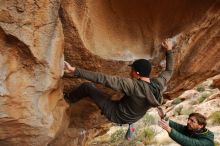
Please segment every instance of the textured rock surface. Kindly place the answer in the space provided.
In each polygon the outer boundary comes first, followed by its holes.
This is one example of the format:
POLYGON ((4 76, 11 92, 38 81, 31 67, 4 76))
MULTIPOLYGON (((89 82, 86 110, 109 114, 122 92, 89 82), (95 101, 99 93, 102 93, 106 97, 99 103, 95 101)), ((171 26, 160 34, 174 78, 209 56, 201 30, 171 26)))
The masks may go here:
MULTIPOLYGON (((91 101, 87 99, 80 102, 66 110, 68 106, 62 99, 63 83, 64 82, 65 91, 69 91, 83 81, 79 79, 74 79, 64 78, 62 82, 63 57, 73 65, 114 75, 120 75, 127 76, 129 71, 126 60, 133 60, 134 58, 145 57, 150 59, 154 65, 153 75, 161 71, 161 61, 163 61, 164 51, 161 50, 160 45, 161 40, 168 37, 174 37, 177 41, 175 53, 175 70, 174 75, 168 86, 167 97, 173 98, 184 90, 189 89, 205 79, 216 75, 220 73, 220 47, 219 42, 220 8, 220 4, 218 0, 198 0, 192 1, 188 0, 150 1, 140 0, 139 2, 132 0, 98 0, 94 1, 84 0, 61 0, 39 0, 35 1, 23 0, 0 0, 0 121, 0 145, 22 145, 43 146, 48 144, 53 145, 85 145, 88 140, 106 130, 108 126, 105 118, 99 114, 101 113, 91 101)), ((115 96, 116 94, 112 91, 107 90, 107 94, 115 96)))
POLYGON ((151 59, 154 65, 156 72, 160 71, 160 65, 165 52, 161 50, 160 44, 162 39, 169 37, 173 37, 177 42, 175 53, 175 58, 176 62, 174 75, 169 85, 167 96, 172 98, 185 90, 190 89, 203 80, 219 74, 220 62, 219 40, 220 6, 219 1, 212 0, 208 1, 181 1, 171 0, 167 2, 155 1, 141 1, 138 3, 135 1, 99 0, 95 2, 89 1, 77 1, 74 3, 63 0, 61 10, 61 19, 64 27, 65 45, 65 53, 66 59, 74 65, 99 71, 101 70, 107 73, 116 74, 120 75, 123 69, 129 70, 126 66, 119 66, 98 58, 90 53, 93 53, 102 57, 111 59, 130 60, 137 57, 145 57, 151 59))
POLYGON ((214 77, 213 80, 213 86, 219 88, 220 90, 220 75, 218 75, 214 77))
POLYGON ((62 83, 61 79, 62 74, 63 50, 63 33, 61 23, 58 15, 59 1, 47 1, 43 0, 37 1, 19 1, 15 0, 9 1, 1 0, 0 3, 0 72, 0 146, 11 146, 15 145, 20 146, 41 146, 46 145, 66 126, 64 120, 67 117, 65 111, 68 105, 62 100, 62 83))
POLYGON ((151 1, 141 0, 137 2, 133 0, 107 0, 87 1, 77 1, 73 3, 67 0, 62 1, 62 7, 68 14, 69 19, 76 28, 83 45, 92 52, 98 55, 106 58, 123 60, 127 59, 130 60, 136 57, 146 57, 155 59, 159 55, 161 55, 160 44, 162 39, 176 35, 182 31, 192 27, 192 24, 196 24, 200 19, 206 15, 206 11, 210 9, 215 1, 195 1, 193 2, 185 0, 180 2, 176 0, 164 1, 151 1))

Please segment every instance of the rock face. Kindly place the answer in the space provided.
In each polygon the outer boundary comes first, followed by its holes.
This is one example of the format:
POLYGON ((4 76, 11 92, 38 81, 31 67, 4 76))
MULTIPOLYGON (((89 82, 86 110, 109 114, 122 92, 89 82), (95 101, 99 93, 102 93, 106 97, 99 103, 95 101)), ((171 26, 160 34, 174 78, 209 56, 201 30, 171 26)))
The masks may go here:
POLYGON ((213 86, 219 88, 220 90, 220 75, 218 75, 214 77, 213 80, 213 86))
MULTIPOLYGON (((220 26, 220 2, 217 0, 197 0, 193 1, 187 0, 171 0, 164 2, 157 0, 141 0, 138 2, 131 0, 98 0, 94 1, 78 0, 74 1, 64 0, 43 0, 33 1, 23 0, 19 1, 15 0, 8 1, 2 0, 0 7, 0 128, 0 145, 6 146, 21 145, 41 146, 48 145, 85 145, 89 139, 99 134, 107 128, 105 119, 102 115, 101 117, 98 108, 88 99, 69 107, 62 98, 63 89, 69 91, 83 81, 78 79, 62 78, 63 74, 63 62, 64 58, 75 66, 102 72, 114 75, 119 75, 128 76, 129 70, 125 61, 132 60, 136 58, 143 57, 150 59, 154 66, 152 77, 163 69, 160 65, 163 60, 164 52, 160 47, 160 43, 164 38, 171 37, 177 41, 175 52, 175 71, 173 77, 169 83, 168 89, 166 94, 167 98, 174 98, 183 91, 191 88, 205 79, 216 75, 220 73, 220 46, 219 42, 220 26)), ((113 91, 107 90, 108 94, 115 95, 113 91)))
POLYGON ((111 59, 128 60, 138 57, 144 57, 154 59, 163 53, 160 48, 161 40, 168 37, 172 37, 180 33, 184 30, 189 29, 206 15, 209 9, 214 6, 215 1, 196 1, 192 2, 187 0, 180 2, 176 0, 172 0, 164 2, 158 0, 152 1, 140 0, 138 3, 133 0, 99 0, 95 2, 93 1, 83 1, 72 3, 67 0, 62 0, 62 8, 67 14, 68 19, 75 27, 83 45, 93 53, 105 58, 111 59))
POLYGON ((0 8, 0 90, 0 146, 11 146, 15 145, 22 146, 41 146, 46 145, 68 124, 65 124, 67 104, 62 99, 62 82, 61 78, 63 73, 61 69, 63 65, 63 50, 64 40, 62 26, 59 18, 58 11, 60 5, 60 1, 47 1, 43 0, 39 1, 15 1, 17 0, 7 1, 2 0, 0 8))
POLYGON ((112 69, 112 63, 108 62, 104 66, 103 64, 106 60, 99 60, 94 54, 106 59, 132 60, 135 58, 144 57, 152 60, 156 70, 156 72, 160 70, 159 66, 165 53, 161 48, 160 44, 163 39, 169 37, 173 37, 177 42, 175 53, 175 71, 166 95, 171 98, 185 90, 189 89, 205 79, 219 74, 220 63, 219 40, 219 20, 220 6, 219 1, 190 1, 186 0, 181 2, 174 0, 164 2, 158 1, 148 1, 142 0, 138 2, 131 0, 127 1, 107 0, 100 0, 95 2, 91 1, 82 1, 74 3, 63 0, 61 7, 61 20, 64 28, 65 44, 65 56, 68 61, 77 66, 97 70, 102 70, 108 73, 116 74, 115 69, 116 67, 119 75, 121 71, 119 65, 112 69), (82 62, 82 60, 87 60, 82 62))

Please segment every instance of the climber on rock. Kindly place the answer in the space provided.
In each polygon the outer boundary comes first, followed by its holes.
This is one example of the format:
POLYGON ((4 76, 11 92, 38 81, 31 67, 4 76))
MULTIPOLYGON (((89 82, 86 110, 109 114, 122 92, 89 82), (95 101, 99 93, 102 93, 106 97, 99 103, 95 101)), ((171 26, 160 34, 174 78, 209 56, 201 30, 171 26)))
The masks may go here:
MULTIPOLYGON (((66 60, 64 69, 65 73, 71 74, 78 77, 86 79, 93 82, 87 82, 83 83, 76 89, 67 94, 64 95, 64 98, 68 101, 73 103, 87 96, 92 98, 96 104, 101 110, 104 115, 111 121, 120 124, 129 124, 129 125, 137 121, 144 116, 147 110, 152 107, 156 107, 161 105, 163 101, 162 93, 166 88, 166 83, 170 80, 173 70, 173 57, 172 53, 173 43, 170 39, 166 39, 162 44, 162 46, 166 51, 166 69, 155 78, 149 78, 151 71, 151 64, 148 60, 144 59, 139 59, 130 64, 131 70, 130 74, 131 78, 120 77, 116 76, 112 76, 97 72, 90 71, 76 67, 71 66, 66 60), (116 101, 111 100, 110 98, 106 98, 106 95, 97 88, 94 83, 99 83, 105 86, 115 90, 121 91, 125 94, 120 100, 116 101)), ((129 133, 130 131, 127 132, 129 138, 129 133)))

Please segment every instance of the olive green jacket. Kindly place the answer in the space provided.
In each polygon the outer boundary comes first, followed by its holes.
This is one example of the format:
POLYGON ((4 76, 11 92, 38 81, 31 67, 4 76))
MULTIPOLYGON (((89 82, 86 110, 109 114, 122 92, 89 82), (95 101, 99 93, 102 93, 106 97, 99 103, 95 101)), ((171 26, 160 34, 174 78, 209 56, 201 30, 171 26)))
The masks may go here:
POLYGON ((128 123, 130 124, 135 122, 145 115, 146 111, 150 108, 152 107, 156 107, 161 105, 163 100, 162 93, 166 88, 166 84, 170 79, 172 74, 173 68, 173 61, 172 52, 167 50, 166 55, 166 68, 158 77, 151 79, 151 83, 146 82, 142 80, 140 80, 128 78, 116 76, 112 76, 104 74, 98 72, 94 72, 78 68, 76 68, 74 75, 94 82, 103 84, 104 86, 109 87, 113 89, 118 91, 122 91, 124 93, 124 97, 119 101, 117 102, 115 107, 111 109, 109 109, 111 113, 110 115, 110 119, 115 122, 120 124, 124 124, 128 123))
POLYGON ((170 133, 169 134, 169 135, 174 141, 183 146, 214 146, 214 134, 210 131, 207 129, 205 129, 201 132, 191 132, 187 131, 187 127, 183 125, 177 123, 171 120, 169 120, 169 126, 172 128, 170 133))

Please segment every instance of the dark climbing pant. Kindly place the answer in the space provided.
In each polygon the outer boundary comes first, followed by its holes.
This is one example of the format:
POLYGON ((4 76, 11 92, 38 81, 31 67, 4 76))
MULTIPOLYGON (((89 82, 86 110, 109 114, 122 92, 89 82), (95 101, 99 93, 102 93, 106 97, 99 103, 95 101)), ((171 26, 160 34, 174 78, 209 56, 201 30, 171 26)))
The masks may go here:
POLYGON ((121 124, 120 123, 117 118, 116 114, 117 106, 117 101, 112 101, 111 99, 107 98, 105 94, 103 92, 96 88, 96 87, 93 83, 89 82, 86 82, 82 84, 76 89, 69 93, 68 100, 70 100, 70 102, 76 102, 83 98, 83 97, 87 97, 87 96, 92 98, 96 104, 101 110, 104 115, 111 121, 117 123, 121 124))

